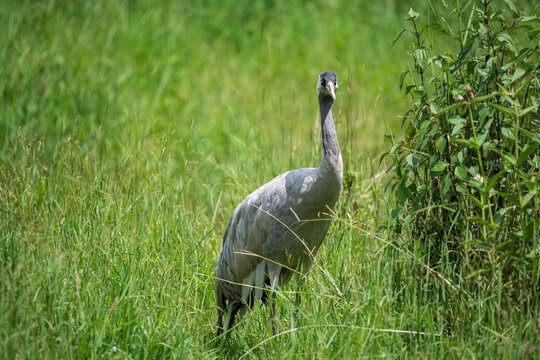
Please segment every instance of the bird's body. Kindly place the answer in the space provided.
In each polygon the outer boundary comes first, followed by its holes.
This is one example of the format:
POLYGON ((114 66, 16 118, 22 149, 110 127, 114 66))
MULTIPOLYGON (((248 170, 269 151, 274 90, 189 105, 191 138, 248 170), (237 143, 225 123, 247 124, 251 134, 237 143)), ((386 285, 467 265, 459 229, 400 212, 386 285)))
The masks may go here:
POLYGON ((223 237, 223 246, 219 255, 215 287, 219 315, 218 324, 218 334, 223 330, 222 317, 225 311, 229 311, 229 327, 231 326, 238 311, 243 312, 253 304, 254 299, 266 301, 265 285, 273 289, 288 282, 294 273, 307 272, 328 230, 331 220, 327 213, 335 207, 341 189, 343 166, 332 114, 332 108, 337 80, 333 72, 323 72, 319 77, 318 89, 321 114, 321 127, 323 142, 323 151, 319 168, 305 168, 293 170, 280 175, 262 186, 246 197, 235 209, 229 221, 223 237))

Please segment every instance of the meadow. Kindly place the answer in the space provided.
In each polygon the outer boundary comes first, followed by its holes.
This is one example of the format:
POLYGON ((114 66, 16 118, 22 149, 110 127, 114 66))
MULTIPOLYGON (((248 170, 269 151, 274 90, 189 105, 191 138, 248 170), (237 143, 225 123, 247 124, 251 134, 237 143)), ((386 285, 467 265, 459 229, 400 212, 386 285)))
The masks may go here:
POLYGON ((451 263, 432 269, 409 245, 411 238, 393 236, 386 228, 393 208, 394 195, 385 191, 387 162, 380 162, 387 132, 401 136, 401 119, 409 101, 399 89, 400 75, 409 63, 407 42, 391 42, 405 25, 409 7, 428 12, 429 2, 369 1, 161 1, 1 1, 0 10, 0 359, 52 358, 334 358, 522 358, 538 356, 540 332, 537 302, 528 314, 493 305, 492 293, 458 291, 462 285, 474 289, 474 274, 455 272, 451 263), (290 169, 318 165, 321 149, 320 126, 315 86, 318 74, 325 69, 335 71, 340 82, 334 109, 345 169, 344 185, 333 224, 303 290, 303 301, 298 309, 294 304, 295 286, 280 289, 277 299, 279 337, 270 340, 269 310, 259 305, 240 322, 226 342, 216 337, 216 313, 213 283, 222 234, 235 205, 259 185, 290 169))

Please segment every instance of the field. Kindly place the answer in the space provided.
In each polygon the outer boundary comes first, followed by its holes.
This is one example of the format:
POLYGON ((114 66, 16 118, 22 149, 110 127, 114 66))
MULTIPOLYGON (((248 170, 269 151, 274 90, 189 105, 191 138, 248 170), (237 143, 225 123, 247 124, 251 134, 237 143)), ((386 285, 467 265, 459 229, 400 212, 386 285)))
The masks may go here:
POLYGON ((409 101, 399 90, 400 73, 409 66, 407 42, 391 42, 404 26, 409 7, 425 12, 428 3, 390 1, 234 1, 153 2, 97 1, 2 1, 0 9, 0 358, 128 358, 522 358, 538 356, 540 332, 538 312, 525 313, 502 307, 500 300, 478 288, 474 294, 457 290, 475 288, 474 275, 455 272, 450 261, 433 270, 407 245, 417 240, 391 235, 386 229, 394 198, 385 190, 387 164, 378 160, 385 149, 384 133, 401 134, 401 118, 409 101), (242 320, 227 342, 215 337, 216 312, 213 285, 221 237, 233 208, 250 192, 279 173, 295 168, 319 165, 321 148, 316 79, 322 70, 333 70, 341 81, 334 110, 345 168, 344 187, 329 234, 303 289, 303 301, 295 317, 294 284, 280 290, 277 300, 279 337, 270 340, 269 310, 258 306, 242 320))

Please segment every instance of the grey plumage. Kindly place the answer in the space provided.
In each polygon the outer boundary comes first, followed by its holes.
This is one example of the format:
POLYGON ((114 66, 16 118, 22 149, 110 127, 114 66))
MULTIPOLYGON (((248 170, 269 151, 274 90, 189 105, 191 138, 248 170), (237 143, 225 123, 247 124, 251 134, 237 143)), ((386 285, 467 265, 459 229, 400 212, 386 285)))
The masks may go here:
POLYGON ((329 228, 331 219, 322 213, 328 213, 328 207, 333 209, 340 194, 343 170, 341 154, 333 119, 332 108, 338 81, 334 73, 328 71, 320 74, 317 85, 321 118, 321 128, 323 147, 321 161, 318 168, 306 168, 294 170, 281 174, 246 197, 235 209, 224 232, 222 249, 219 255, 215 287, 218 311, 218 335, 224 330, 222 318, 226 311, 229 323, 225 328, 231 327, 238 312, 244 313, 253 303, 255 299, 266 301, 268 296, 267 289, 273 290, 287 283, 295 272, 302 271, 307 272, 329 228))

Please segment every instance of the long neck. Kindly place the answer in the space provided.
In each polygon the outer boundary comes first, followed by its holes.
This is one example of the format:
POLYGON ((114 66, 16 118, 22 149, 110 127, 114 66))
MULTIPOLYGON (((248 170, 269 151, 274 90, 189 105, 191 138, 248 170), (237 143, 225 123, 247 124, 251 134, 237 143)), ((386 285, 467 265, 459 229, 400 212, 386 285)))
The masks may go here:
POLYGON ((338 189, 336 196, 339 194, 339 190, 341 187, 343 172, 343 166, 340 148, 333 119, 332 107, 333 105, 333 99, 327 96, 323 96, 319 95, 319 101, 321 116, 321 127, 323 146, 321 161, 318 169, 320 174, 324 180, 325 188, 328 189, 336 187, 338 189))
POLYGON ((319 101, 321 117, 321 127, 323 146, 323 151, 322 158, 331 158, 336 159, 341 158, 341 153, 333 119, 333 114, 332 110, 333 104, 333 99, 328 96, 319 95, 319 101))

